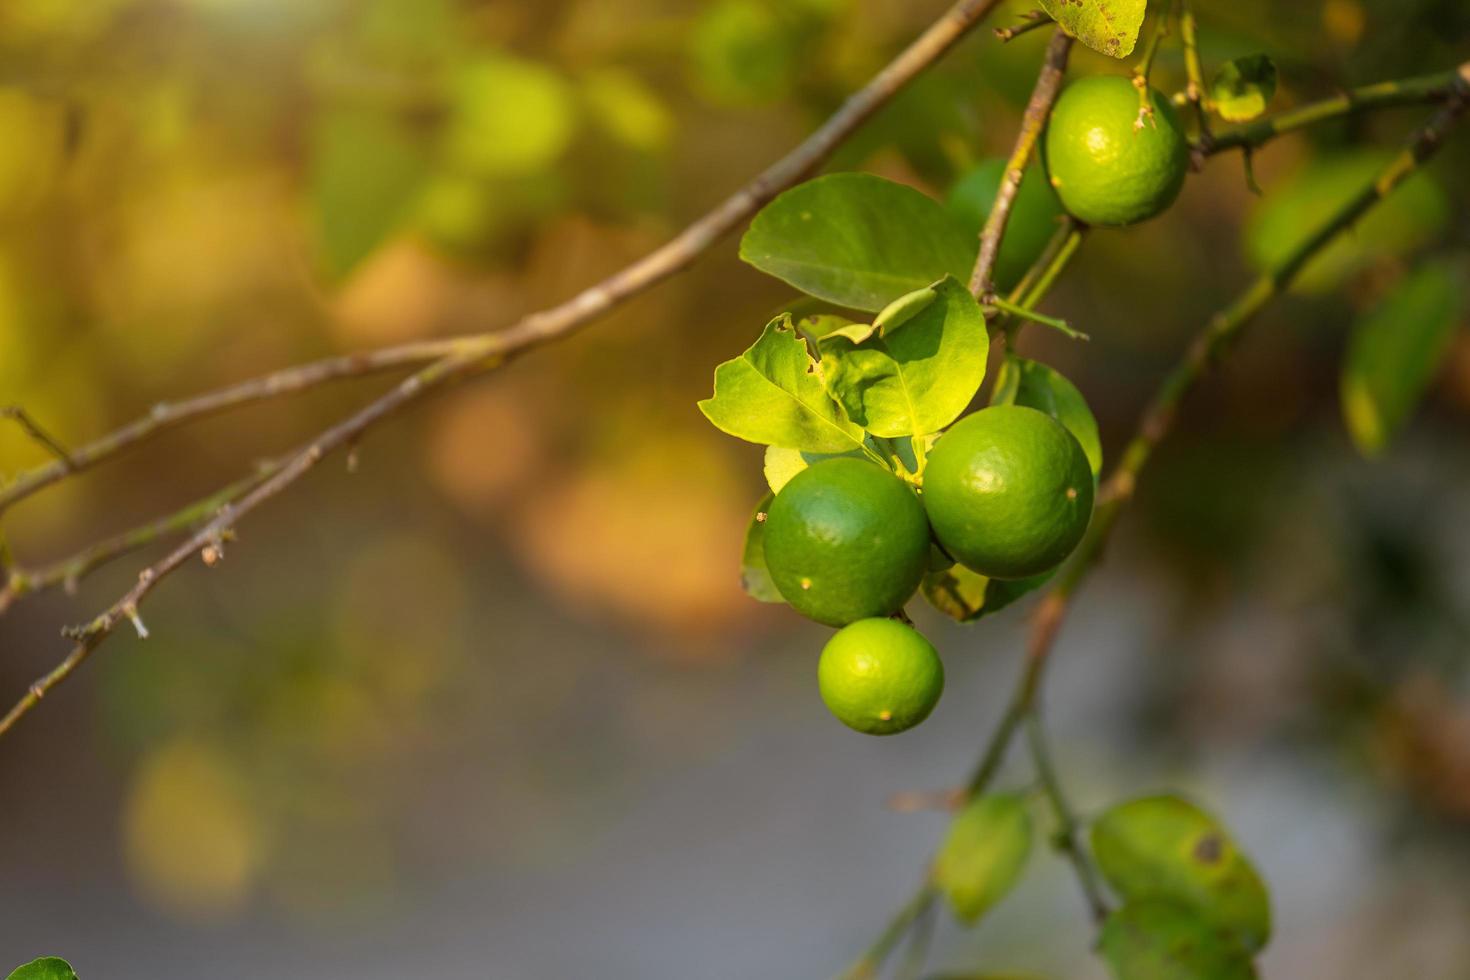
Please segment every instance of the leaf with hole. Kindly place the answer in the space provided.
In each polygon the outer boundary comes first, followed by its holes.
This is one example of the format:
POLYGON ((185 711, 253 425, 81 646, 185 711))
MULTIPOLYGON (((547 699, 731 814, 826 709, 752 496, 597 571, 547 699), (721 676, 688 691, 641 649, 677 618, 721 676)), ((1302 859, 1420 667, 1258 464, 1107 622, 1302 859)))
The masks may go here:
POLYGON ((1124 58, 1133 53, 1145 15, 1146 0, 1038 0, 1040 7, 1048 14, 1069 34, 1091 49, 1113 58, 1124 58))
POLYGON ((1225 829, 1211 816, 1189 802, 1174 796, 1156 796, 1129 801, 1109 809, 1092 825, 1091 842, 1098 868, 1115 891, 1128 900, 1156 899, 1171 902, 1193 912, 1200 920, 1253 952, 1264 946, 1271 932, 1271 913, 1267 889, 1250 861, 1242 854, 1225 829))
POLYGON ((948 275, 967 278, 979 244, 943 205, 911 187, 863 173, 836 173, 805 182, 779 195, 755 216, 740 245, 742 260, 810 295, 849 308, 877 312, 897 298, 923 288, 948 275))
POLYGON ((1216 113, 1229 122, 1244 122, 1264 113, 1277 87, 1277 68, 1267 55, 1257 54, 1234 59, 1223 65, 1211 83, 1210 98, 1216 113))
POLYGON ((1375 307, 1359 318, 1352 328, 1342 368, 1340 388, 1343 413, 1353 442, 1366 457, 1380 454, 1414 410, 1448 352, 1454 332, 1470 310, 1470 266, 1463 257, 1426 264, 1413 271, 1375 307))
POLYGON ((1102 453, 1098 425, 1085 399, 1077 388, 1059 372, 1039 362, 1012 355, 1005 359, 996 380, 991 404, 1018 404, 1045 412, 1058 420, 1076 438, 1083 449, 1096 480, 1101 473, 1102 453))
POLYGON ((848 419, 828 394, 804 340, 794 332, 789 315, 784 314, 769 323, 755 343, 740 356, 718 366, 715 373, 714 396, 699 403, 699 408, 718 429, 747 441, 821 453, 840 453, 863 448, 863 429, 848 419))
POLYGON ((926 302, 908 304, 880 333, 862 338, 848 329, 831 332, 818 343, 826 387, 852 420, 876 436, 893 438, 937 432, 958 417, 972 399, 984 377, 988 347, 984 315, 970 293, 955 279, 948 277, 920 293, 931 294, 926 302))
POLYGON ((1248 952, 1228 937, 1216 931, 1189 909, 1156 898, 1128 902, 1110 914, 1103 926, 1099 942, 1099 950, 1116 980, 1255 980, 1257 975, 1248 952))
POLYGON ((954 818, 936 859, 934 870, 936 884, 947 897, 958 919, 967 924, 973 924, 1006 895, 1020 879, 1031 850, 1033 834, 1032 822, 1023 799, 1015 794, 990 794, 972 801, 954 818))

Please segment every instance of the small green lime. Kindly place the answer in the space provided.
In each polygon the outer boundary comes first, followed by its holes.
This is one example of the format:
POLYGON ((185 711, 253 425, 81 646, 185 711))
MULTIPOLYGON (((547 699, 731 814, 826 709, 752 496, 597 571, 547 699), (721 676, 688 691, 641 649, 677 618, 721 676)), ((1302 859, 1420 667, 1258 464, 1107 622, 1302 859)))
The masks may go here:
MULTIPOLYGON (((1014 288, 1043 251, 1058 226, 1058 220, 1063 213, 1061 205, 1039 167, 1032 166, 1025 171, 1012 207, 994 267, 995 286, 1004 293, 1014 288)), ((990 158, 978 164, 959 178, 951 188, 947 201, 948 206, 978 237, 992 207, 1006 168, 1006 160, 999 158, 990 158)))
POLYGON ((1053 417, 1037 410, 1013 404, 987 407, 962 419, 941 437, 929 455, 924 475, 923 503, 937 539, 964 566, 993 579, 1017 579, 1039 574, 1059 564, 1078 544, 1090 519, 1095 493, 1088 459, 1077 440, 1053 417))
POLYGON ((797 612, 828 625, 841 626, 866 617, 887 615, 898 610, 914 593, 926 569, 929 555, 929 530, 923 507, 913 492, 892 473, 868 461, 850 456, 820 461, 796 474, 777 494, 767 514, 764 543, 767 566, 778 591, 797 612))
POLYGON ((822 651, 818 667, 818 680, 821 697, 834 716, 852 729, 869 734, 886 735, 904 731, 922 722, 932 711, 942 694, 944 683, 943 665, 933 645, 920 632, 894 619, 872 618, 854 622, 834 634, 822 651))
POLYGON ((1189 155, 1188 141, 1170 104, 1157 90, 1148 89, 1153 112, 1152 120, 1135 130, 1140 108, 1138 91, 1128 79, 1112 75, 1082 77, 1064 89, 1050 116, 1044 142, 1045 163, 1051 183, 1068 212, 1087 224, 1121 226, 1143 221, 1166 210, 1177 197, 1187 174, 1189 155))

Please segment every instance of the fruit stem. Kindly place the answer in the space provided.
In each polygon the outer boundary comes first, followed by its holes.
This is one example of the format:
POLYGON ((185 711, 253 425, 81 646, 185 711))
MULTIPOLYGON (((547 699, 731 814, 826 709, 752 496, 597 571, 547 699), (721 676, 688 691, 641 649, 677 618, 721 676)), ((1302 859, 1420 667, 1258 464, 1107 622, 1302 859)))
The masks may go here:
POLYGON ((1202 67, 1198 51, 1196 19, 1189 0, 1178 0, 1178 12, 1181 38, 1183 46, 1187 80, 1186 97, 1194 106, 1199 126, 1199 144, 1208 145, 1213 141, 1205 101, 1202 67))
POLYGON ((1045 325, 1057 330, 1072 339, 1077 340, 1090 340, 1088 335, 1070 326, 1065 320, 1049 316, 996 297, 990 303, 995 308, 1016 317, 1045 325))
POLYGON ((1170 34, 1169 23, 1170 10, 1166 8, 1159 11, 1155 18, 1154 28, 1147 41, 1143 55, 1134 70, 1133 84, 1138 92, 1140 105, 1139 114, 1133 126, 1135 132, 1140 131, 1147 122, 1157 127, 1155 114, 1150 97, 1150 78, 1153 64, 1162 39, 1170 34))

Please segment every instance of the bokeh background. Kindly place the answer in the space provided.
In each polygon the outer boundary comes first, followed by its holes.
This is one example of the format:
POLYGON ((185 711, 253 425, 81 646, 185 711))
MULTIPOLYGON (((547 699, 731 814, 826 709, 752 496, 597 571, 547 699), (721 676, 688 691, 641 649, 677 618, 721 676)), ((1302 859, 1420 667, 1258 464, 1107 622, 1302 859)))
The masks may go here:
MULTIPOLYGON (((355 473, 335 461, 247 521, 221 567, 185 569, 147 605, 148 641, 121 634, 0 746, 0 967, 49 952, 69 956, 84 977, 825 977, 853 957, 911 888, 944 826, 943 814, 895 812, 891 793, 951 787, 967 772, 1016 672, 1025 605, 964 629, 914 607, 947 660, 949 690, 931 721, 898 739, 859 738, 825 715, 813 680, 824 629, 743 596, 736 568, 743 524, 762 489, 759 450, 720 435, 695 411, 716 363, 743 349, 790 292, 740 265, 728 240, 685 273, 579 336, 380 428, 360 446, 355 473)), ((560 299, 656 245, 795 142, 942 9, 935 0, 8 0, 0 8, 0 403, 22 403, 64 442, 78 444, 170 399, 320 355, 497 326, 560 299)), ((1470 337, 1465 330, 1404 437, 1376 463, 1355 454, 1340 421, 1337 371, 1348 327, 1423 256, 1466 256, 1470 132, 1460 131, 1438 162, 1265 316, 1189 404, 1062 638, 1046 696, 1060 763, 1085 814, 1138 791, 1180 789, 1219 812, 1265 872, 1279 928, 1261 964, 1268 978, 1470 977, 1470 337)), ((1152 386, 1204 318, 1249 279, 1255 262, 1348 189, 1325 162, 1396 144, 1427 112, 1408 108, 1322 127, 1257 154, 1258 199, 1233 154, 1211 160, 1167 217, 1131 231, 1095 234, 1047 306, 1092 334, 1085 346, 1032 329, 1022 346, 1077 381, 1116 452, 1152 386)), ((363 379, 199 423, 14 509, 4 526, 19 559, 34 564, 193 500, 308 437, 388 384, 363 379)), ((1282 68, 1276 109, 1354 84, 1450 67, 1470 56, 1470 11, 1461 0, 1201 1, 1206 67, 1262 50, 1282 68)), ((857 135, 830 166, 867 169, 943 196, 957 174, 1010 145, 1044 32, 1002 46, 983 28, 857 135)), ((1039 850, 1023 887, 975 932, 940 924, 934 964, 1099 978, 1081 903, 1063 865, 1039 850)), ((0 689, 7 703, 66 650, 57 630, 110 604, 142 566, 139 556, 98 572, 77 593, 30 597, 0 619, 0 689)), ((17 427, 0 428, 0 473, 45 461, 17 427)), ((1165 47, 1158 78, 1182 86, 1179 51, 1165 47)), ((1119 70, 1079 50, 1076 71, 1119 70)))

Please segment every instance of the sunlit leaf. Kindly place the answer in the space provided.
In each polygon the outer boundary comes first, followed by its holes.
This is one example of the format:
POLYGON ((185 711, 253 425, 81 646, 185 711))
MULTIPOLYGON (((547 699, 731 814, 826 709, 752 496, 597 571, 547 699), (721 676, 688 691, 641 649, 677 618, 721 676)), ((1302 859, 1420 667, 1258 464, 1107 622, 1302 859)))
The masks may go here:
POLYGON ((948 567, 932 570, 926 575, 921 584, 921 591, 927 601, 937 609, 959 622, 972 622, 984 616, 998 611, 1046 584, 1056 574, 1053 570, 1025 579, 1007 580, 991 579, 958 564, 953 564, 948 567))
POLYGON ((536 173, 554 163, 569 146, 577 125, 576 106, 571 87, 555 70, 537 62, 506 56, 488 56, 464 65, 454 78, 451 114, 444 135, 444 153, 452 167, 481 177, 506 177, 536 173))
POLYGON ((741 569, 741 583, 744 590, 759 601, 771 603, 784 602, 771 577, 766 564, 764 549, 765 517, 774 498, 769 492, 759 502, 747 528, 742 554, 741 569))
POLYGON ((935 433, 953 421, 970 402, 984 377, 988 347, 984 315, 969 291, 952 277, 919 291, 917 300, 886 308, 888 325, 879 334, 858 339, 841 330, 830 333, 819 342, 826 386, 852 420, 877 436, 889 438, 935 433))
POLYGON ((1087 456, 1095 481, 1101 473, 1102 453, 1098 425, 1082 394, 1067 378, 1048 366, 1032 360, 1012 355, 1005 358, 995 383, 991 404, 1016 404, 1037 409, 1054 417, 1077 439, 1087 456))
POLYGON ((811 295, 851 309, 878 311, 899 297, 932 284, 947 275, 967 279, 979 244, 941 204, 912 188, 868 174, 840 173, 814 179, 784 192, 756 215, 742 240, 740 253, 743 260, 811 295))
POLYGON ((1210 97, 1217 114, 1227 121, 1242 122, 1262 115, 1277 88, 1277 68, 1267 55, 1257 54, 1234 59, 1222 66, 1211 84, 1210 97))
MULTIPOLYGON (((1258 269, 1265 270, 1275 267, 1326 223, 1345 201, 1369 186, 1390 155, 1375 150, 1356 150, 1316 159, 1267 192, 1248 220, 1244 237, 1247 255, 1258 269)), ((1347 234, 1341 235, 1307 264, 1292 288, 1315 293, 1336 289, 1346 277, 1374 259, 1405 254, 1437 238, 1445 227, 1452 209, 1443 189, 1428 172, 1419 170, 1370 211, 1347 234)))
POLYGON ((714 396, 699 403, 700 409, 718 429, 747 441, 815 452, 839 453, 862 448, 863 429, 849 420, 828 394, 804 341, 795 333, 789 316, 784 314, 768 324, 755 344, 740 356, 722 364, 716 369, 714 396))
POLYGON ((77 980, 77 974, 66 960, 56 957, 49 956, 39 958, 17 968, 8 975, 7 980, 77 980))
POLYGON ((1208 927, 1218 930, 1252 952, 1261 948, 1270 936, 1271 924, 1269 897, 1260 876, 1216 819, 1179 797, 1159 796, 1133 800, 1111 808, 1094 823, 1090 838, 1099 869, 1115 891, 1128 900, 1154 899, 1169 902, 1192 912, 1208 927))
POLYGON ((1110 915, 1104 924, 1099 942, 1100 952, 1117 980, 1254 980, 1256 972, 1246 951, 1227 937, 1215 931, 1190 910, 1164 901, 1146 899, 1128 902, 1110 915))
POLYGON ((1040 7, 1053 17, 1062 28, 1089 48, 1114 58, 1126 58, 1134 49, 1145 16, 1146 0, 1038 0, 1040 7))
POLYGON ((936 859, 934 873, 936 882, 947 897, 958 919, 967 924, 973 924, 1010 891, 1021 877, 1032 846, 1032 823, 1024 801, 1020 796, 1009 794, 991 794, 972 801, 954 819, 936 859))
POLYGON ((327 270, 333 277, 345 275, 399 226, 414 204, 427 170, 427 158, 420 138, 401 120, 369 108, 332 109, 316 121, 312 135, 311 168, 311 197, 319 241, 327 270))
POLYGON ((1341 399, 1348 430, 1359 450, 1370 457, 1381 453, 1415 408, 1449 348, 1456 326, 1463 321, 1470 303, 1466 261, 1464 257, 1425 265, 1414 270, 1377 306, 1355 322, 1344 359, 1341 381, 1341 399))

